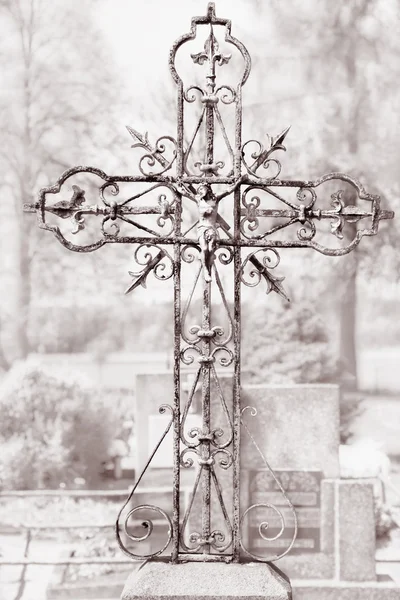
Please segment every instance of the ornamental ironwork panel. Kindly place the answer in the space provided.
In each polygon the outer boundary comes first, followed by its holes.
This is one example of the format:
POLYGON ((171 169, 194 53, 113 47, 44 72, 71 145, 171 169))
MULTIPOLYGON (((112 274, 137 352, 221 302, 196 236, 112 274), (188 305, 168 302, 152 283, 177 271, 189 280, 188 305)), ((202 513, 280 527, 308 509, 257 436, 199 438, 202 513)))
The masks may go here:
POLYGON ((265 282, 267 293, 274 291, 288 301, 281 276, 274 274, 280 260, 278 248, 311 248, 329 256, 339 256, 354 250, 364 236, 376 235, 381 219, 392 219, 394 213, 380 208, 380 196, 369 194, 359 181, 343 173, 329 173, 315 180, 282 180, 279 153, 284 151, 289 127, 263 144, 256 139, 242 142, 242 89, 250 74, 251 59, 244 45, 231 34, 231 21, 217 17, 211 2, 205 16, 193 18, 190 31, 175 42, 169 55, 169 68, 177 89, 177 138, 165 134, 152 143, 147 135, 128 127, 136 148, 143 150, 138 166, 140 175, 109 175, 97 168, 78 166, 65 171, 54 185, 40 190, 37 203, 23 205, 26 212, 36 212, 40 228, 51 231, 68 250, 91 252, 108 243, 133 243, 136 264, 126 294, 145 283, 150 274, 161 280, 173 279, 174 324, 173 399, 160 406, 159 412, 169 416, 165 430, 120 512, 116 525, 117 540, 124 553, 136 559, 167 557, 174 562, 181 560, 238 561, 245 556, 262 561, 278 560, 292 549, 297 531, 296 513, 279 479, 274 474, 251 433, 249 415, 256 415, 252 407, 240 405, 241 284, 252 286, 265 282), (293 532, 286 548, 269 556, 252 553, 244 532, 250 513, 271 510, 280 524, 273 536, 268 534, 268 520, 261 521, 257 529, 261 540, 274 542, 285 533, 285 517, 276 505, 261 502, 248 506, 240 506, 240 430, 249 435, 284 499, 283 505, 292 510, 293 532), (173 441, 172 505, 169 510, 150 503, 135 503, 135 493, 162 442, 172 431, 173 441), (182 473, 189 469, 195 470, 193 489, 183 510, 181 499, 182 473), (187 428, 187 421, 196 395, 201 395, 201 426, 187 428), (194 367, 192 380, 185 395, 181 394, 181 369, 185 364, 194 367), (183 298, 181 268, 186 265, 192 268, 192 287, 183 298), (73 184, 71 197, 65 197, 64 184, 77 175, 86 177, 88 187, 73 184), (202 297, 196 324, 187 323, 196 292, 202 297), (211 308, 216 294, 224 313, 225 325, 215 321, 211 308), (158 525, 164 523, 164 538, 156 549, 148 544, 158 525), (230 373, 232 398, 228 403, 220 375, 223 369, 230 373), (233 293, 228 296, 222 270, 230 267, 233 293), (346 203, 345 185, 353 190, 354 205, 346 203), (213 527, 213 512, 217 505, 222 526, 213 527), (75 243, 72 237, 87 234, 86 243, 75 243), (200 514, 193 515, 195 504, 200 497, 200 514), (200 519, 195 530, 191 529, 194 515, 200 519), (188 58, 193 68, 187 71, 183 57, 188 58), (224 471, 233 473, 230 480, 224 479, 224 471), (322 231, 317 231, 316 223, 321 222, 322 231), (97 195, 95 204, 88 200, 97 195))

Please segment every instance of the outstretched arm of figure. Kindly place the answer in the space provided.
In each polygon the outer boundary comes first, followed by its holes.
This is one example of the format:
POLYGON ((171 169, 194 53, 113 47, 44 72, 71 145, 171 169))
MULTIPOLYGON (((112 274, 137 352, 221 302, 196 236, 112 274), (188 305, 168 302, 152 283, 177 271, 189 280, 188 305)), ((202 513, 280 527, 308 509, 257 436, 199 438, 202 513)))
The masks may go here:
POLYGON ((229 186, 222 192, 220 194, 216 194, 215 197, 218 202, 223 198, 232 193, 242 182, 245 179, 246 175, 241 175, 234 183, 229 186))

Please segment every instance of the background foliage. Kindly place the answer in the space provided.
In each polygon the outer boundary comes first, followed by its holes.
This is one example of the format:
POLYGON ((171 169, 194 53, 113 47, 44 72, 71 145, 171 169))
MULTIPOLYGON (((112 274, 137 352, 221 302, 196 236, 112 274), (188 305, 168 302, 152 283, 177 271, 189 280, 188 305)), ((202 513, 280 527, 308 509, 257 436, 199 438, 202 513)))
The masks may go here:
POLYGON ((10 489, 57 488, 61 485, 71 487, 77 477, 84 479, 88 485, 98 480, 103 461, 107 460, 109 447, 121 429, 122 423, 128 413, 128 396, 114 392, 114 402, 106 395, 86 382, 63 379, 44 371, 42 367, 26 363, 14 366, 3 382, 0 389, 0 409, 2 417, 0 423, 0 442, 2 449, 2 458, 0 464, 0 487, 10 489))
POLYGON ((337 371, 336 360, 323 319, 311 301, 306 300, 295 303, 282 302, 276 305, 275 310, 268 310, 268 327, 265 327, 266 317, 266 308, 262 306, 252 307, 247 304, 244 318, 243 338, 247 340, 243 356, 244 368, 249 372, 256 383, 303 383, 330 382, 335 381, 337 371))

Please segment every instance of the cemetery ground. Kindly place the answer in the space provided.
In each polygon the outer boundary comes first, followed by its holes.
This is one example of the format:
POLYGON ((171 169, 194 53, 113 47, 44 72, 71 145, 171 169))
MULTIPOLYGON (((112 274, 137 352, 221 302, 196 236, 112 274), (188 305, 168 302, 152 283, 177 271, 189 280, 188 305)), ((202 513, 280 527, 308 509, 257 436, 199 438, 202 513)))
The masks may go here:
MULTIPOLYGON (((21 531, 20 525, 42 527, 53 524, 71 524, 80 527, 73 530, 55 530, 37 529, 32 536, 28 558, 45 560, 73 558, 109 558, 114 559, 122 557, 114 538, 113 524, 122 499, 80 499, 63 497, 59 498, 1 498, 0 549, 3 558, 22 559, 25 551, 27 530, 21 531), (95 528, 100 524, 110 524, 108 528, 95 528)), ((0 600, 37 600, 68 597, 81 598, 97 598, 101 592, 110 598, 117 597, 127 576, 138 563, 125 564, 34 566, 4 566, 0 568, 0 600)), ((400 419, 400 403, 396 395, 362 394, 361 412, 353 421, 351 429, 354 433, 353 442, 365 439, 380 446, 391 458, 390 480, 392 486, 386 486, 386 503, 397 511, 399 525, 400 521, 400 439, 397 432, 400 419)), ((393 526, 389 534, 377 540, 377 573, 383 579, 388 576, 400 584, 400 527, 393 526)), ((103 479, 97 486, 120 488, 131 484, 125 480, 106 483, 103 479)))

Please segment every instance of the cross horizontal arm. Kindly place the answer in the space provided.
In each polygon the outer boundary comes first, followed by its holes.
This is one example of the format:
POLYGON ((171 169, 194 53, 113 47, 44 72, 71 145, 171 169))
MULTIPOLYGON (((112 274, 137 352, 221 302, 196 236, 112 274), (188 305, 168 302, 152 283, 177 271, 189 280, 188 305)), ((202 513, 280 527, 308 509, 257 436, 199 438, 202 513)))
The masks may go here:
MULTIPOLYGON (((149 214, 164 214, 161 208, 157 206, 139 206, 117 205, 116 214, 130 214, 134 215, 149 214)), ((99 205, 90 205, 79 207, 79 214, 109 215, 112 211, 112 207, 99 205)), ((62 218, 68 218, 78 211, 74 210, 67 206, 62 206, 56 207, 49 205, 44 207, 44 210, 62 218)), ((40 203, 26 203, 24 206, 24 212, 28 212, 32 213, 37 212, 40 208, 40 203)), ((168 214, 175 214, 175 208, 173 207, 168 208, 168 214)))
MULTIPOLYGON (((295 218, 297 219, 300 211, 288 209, 255 209, 253 214, 257 217, 295 218)), ((349 206, 344 208, 340 213, 349 220, 358 220, 362 218, 373 217, 375 212, 371 211, 364 211, 354 206, 349 206)), ((337 212, 334 210, 324 210, 319 209, 315 210, 311 210, 307 213, 307 217, 309 218, 321 220, 322 219, 331 219, 337 216, 337 212)), ((377 217, 381 220, 394 218, 394 212, 387 210, 380 210, 377 217)), ((247 209, 241 209, 241 216, 247 216, 248 212, 247 209)))

